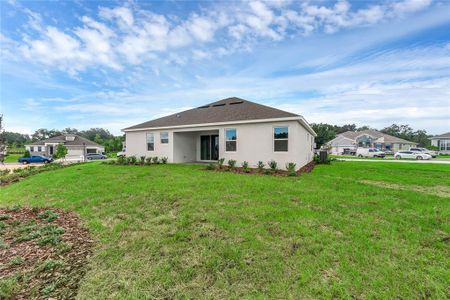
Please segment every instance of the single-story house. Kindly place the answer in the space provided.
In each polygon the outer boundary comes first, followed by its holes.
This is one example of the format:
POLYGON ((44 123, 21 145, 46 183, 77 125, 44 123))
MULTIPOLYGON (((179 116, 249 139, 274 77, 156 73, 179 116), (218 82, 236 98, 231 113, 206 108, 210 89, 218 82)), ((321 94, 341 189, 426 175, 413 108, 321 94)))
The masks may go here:
POLYGON ((68 151, 66 158, 78 158, 83 157, 84 159, 85 154, 92 153, 102 153, 105 151, 104 146, 89 140, 77 135, 71 134, 66 134, 53 137, 26 145, 25 146, 31 155, 37 155, 52 156, 56 151, 58 144, 64 144, 68 151))
POLYGON ((438 147, 438 151, 441 153, 443 153, 450 154, 450 132, 448 132, 441 135, 438 135, 431 138, 431 145, 434 146, 438 147))
POLYGON ((314 137, 317 135, 303 117, 299 115, 234 97, 225 99, 171 115, 146 122, 123 129, 125 136, 126 156, 167 157, 169 162, 179 163, 190 162, 209 162, 224 158, 226 164, 228 160, 236 160, 239 166, 243 161, 248 161, 251 166, 256 166, 259 161, 263 161, 267 167, 267 162, 271 160, 277 161, 279 168, 284 168, 286 163, 293 162, 300 168, 313 160, 314 137))
POLYGON ((332 140, 327 143, 331 148, 331 153, 336 155, 343 154, 354 151, 359 147, 370 148, 376 148, 385 151, 391 151, 395 152, 401 150, 407 150, 411 147, 417 147, 417 143, 406 140, 383 133, 376 130, 369 129, 371 130, 357 131, 349 131, 339 134, 332 140))

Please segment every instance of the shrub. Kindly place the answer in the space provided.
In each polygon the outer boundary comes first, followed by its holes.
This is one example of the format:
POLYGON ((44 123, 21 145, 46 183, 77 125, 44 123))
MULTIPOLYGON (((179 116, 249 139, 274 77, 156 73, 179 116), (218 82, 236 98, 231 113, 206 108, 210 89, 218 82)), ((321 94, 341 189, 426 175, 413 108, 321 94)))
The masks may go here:
POLYGON ((224 165, 225 158, 220 158, 218 161, 218 165, 219 169, 222 169, 223 167, 223 163, 224 165))
POLYGON ((129 156, 127 160, 128 160, 128 164, 131 165, 132 165, 136 164, 137 160, 138 159, 134 156, 129 156))
POLYGON ((23 157, 30 157, 31 155, 29 150, 26 150, 24 153, 23 157))
POLYGON ((215 170, 216 167, 215 163, 211 162, 207 165, 206 169, 209 170, 215 170))
POLYGON ((13 257, 10 261, 9 264, 13 266, 17 266, 23 264, 24 260, 23 257, 19 256, 17 256, 13 257))
POLYGON ((152 161, 152 157, 147 157, 145 161, 146 163, 146 165, 151 165, 152 161))
POLYGON ((242 164, 242 168, 243 172, 248 173, 250 172, 249 165, 250 164, 246 161, 245 160, 242 164))
POLYGON ((230 170, 234 170, 236 165, 236 162, 238 161, 230 159, 229 161, 228 159, 228 166, 230 170))
POLYGON ((64 262, 59 260, 55 260, 49 259, 42 263, 39 269, 43 271, 47 271, 52 270, 56 268, 61 267, 64 265, 64 262))
POLYGON ((6 220, 10 218, 11 216, 8 214, 0 214, 0 220, 6 220))
POLYGON ((258 161, 257 166, 259 172, 263 172, 265 165, 262 161, 258 161))
POLYGON ((159 160, 157 156, 153 157, 152 160, 153 164, 159 164, 159 160))
POLYGON ((140 159, 140 165, 144 165, 145 163, 145 158, 146 160, 145 156, 141 156, 140 159))
POLYGON ((119 156, 121 157, 118 157, 117 162, 119 165, 123 165, 126 164, 127 159, 123 156, 119 156))
POLYGON ((278 165, 276 161, 274 160, 272 160, 268 162, 268 165, 271 171, 275 173, 278 169, 278 165))
POLYGON ((59 215, 54 212, 50 210, 47 210, 43 212, 39 214, 38 213, 38 218, 43 219, 47 219, 48 222, 51 222, 58 218, 59 215))
POLYGON ((296 169, 296 164, 292 162, 290 162, 286 164, 286 168, 288 172, 288 175, 291 176, 297 176, 296 169))
POLYGON ((0 170, 0 176, 2 176, 6 175, 10 173, 10 170, 8 169, 3 169, 5 170, 0 170))
POLYGON ((161 160, 162 165, 163 164, 167 164, 168 158, 166 157, 162 157, 161 160))

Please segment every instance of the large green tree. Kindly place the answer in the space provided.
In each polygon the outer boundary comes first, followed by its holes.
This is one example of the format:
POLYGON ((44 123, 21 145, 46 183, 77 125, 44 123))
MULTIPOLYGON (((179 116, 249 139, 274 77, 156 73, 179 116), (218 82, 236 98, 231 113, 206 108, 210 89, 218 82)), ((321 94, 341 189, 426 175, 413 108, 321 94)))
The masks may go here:
POLYGON ((334 125, 327 124, 323 123, 318 123, 320 124, 311 124, 311 126, 318 136, 315 138, 316 148, 319 148, 326 143, 336 137, 337 129, 338 128, 334 125))

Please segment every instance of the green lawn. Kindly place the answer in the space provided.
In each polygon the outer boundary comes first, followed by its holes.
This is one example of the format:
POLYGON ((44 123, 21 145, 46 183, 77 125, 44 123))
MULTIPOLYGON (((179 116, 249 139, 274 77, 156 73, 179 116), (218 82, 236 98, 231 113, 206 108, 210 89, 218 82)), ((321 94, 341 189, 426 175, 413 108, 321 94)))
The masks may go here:
POLYGON ((9 155, 5 156, 5 161, 3 162, 7 163, 11 163, 16 162, 18 161, 16 160, 24 155, 18 154, 7 154, 9 155))
POLYGON ((59 207, 78 212, 97 240, 96 252, 91 259, 91 268, 81 286, 79 299, 218 298, 245 298, 312 299, 349 298, 366 299, 419 298, 442 299, 449 297, 450 273, 449 253, 450 227, 450 167, 445 165, 344 162, 336 162, 330 165, 318 165, 313 172, 297 178, 247 175, 201 171, 202 166, 184 165, 120 166, 90 163, 35 175, 0 190, 0 206, 26 205, 59 207))

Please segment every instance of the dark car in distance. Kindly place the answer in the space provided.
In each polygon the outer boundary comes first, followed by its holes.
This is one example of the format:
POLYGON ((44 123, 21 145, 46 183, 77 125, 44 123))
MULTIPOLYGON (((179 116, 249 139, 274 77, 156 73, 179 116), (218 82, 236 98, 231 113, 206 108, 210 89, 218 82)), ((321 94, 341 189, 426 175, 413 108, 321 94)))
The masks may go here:
POLYGON ((89 160, 105 159, 108 157, 104 155, 99 153, 89 153, 86 155, 86 159, 89 160))
POLYGON ((44 156, 30 156, 28 157, 21 157, 16 160, 20 163, 26 164, 35 163, 49 163, 53 161, 53 158, 48 157, 44 156))

